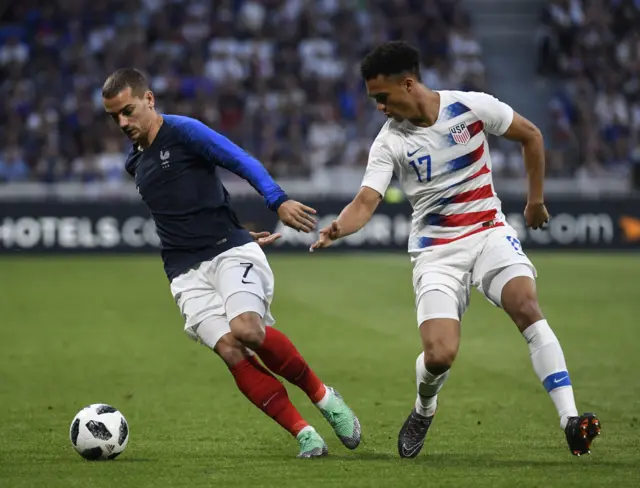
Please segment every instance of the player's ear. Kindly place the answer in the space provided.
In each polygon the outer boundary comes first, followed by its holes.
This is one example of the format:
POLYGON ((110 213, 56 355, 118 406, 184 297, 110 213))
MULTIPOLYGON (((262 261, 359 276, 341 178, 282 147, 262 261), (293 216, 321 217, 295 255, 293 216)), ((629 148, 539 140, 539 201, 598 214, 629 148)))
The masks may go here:
POLYGON ((414 81, 412 78, 408 77, 404 79, 404 86, 407 92, 410 93, 412 90, 414 85, 414 81))
POLYGON ((155 100, 152 91, 148 90, 145 94, 145 98, 147 101, 149 108, 153 109, 155 104, 155 100))

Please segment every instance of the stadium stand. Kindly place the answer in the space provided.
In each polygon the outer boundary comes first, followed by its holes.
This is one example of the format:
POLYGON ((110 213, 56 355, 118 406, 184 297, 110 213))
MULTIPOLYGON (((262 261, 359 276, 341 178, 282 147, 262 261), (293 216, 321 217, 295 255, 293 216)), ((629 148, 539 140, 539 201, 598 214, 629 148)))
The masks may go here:
POLYGON ((12 4, 3 16, 0 38, 0 105, 7 117, 0 118, 0 182, 112 182, 115 187, 123 180, 122 155, 129 145, 102 111, 100 87, 107 73, 122 66, 136 66, 148 72, 161 110, 197 117, 256 155, 276 177, 307 176, 319 168, 338 165, 359 166, 366 164, 368 148, 383 120, 364 94, 358 71, 359 58, 376 43, 399 36, 421 47, 425 54, 423 76, 431 88, 486 89, 480 47, 470 31, 470 19, 457 1, 445 0, 261 0, 232 0, 211 2, 202 0, 110 0, 106 2, 24 0, 12 4))
POLYGON ((640 162, 640 31, 640 0, 551 0, 543 9, 538 68, 539 74, 556 82, 555 96, 550 100, 551 130, 547 137, 550 148, 548 162, 560 174, 574 175, 579 178, 596 178, 612 174, 625 178, 640 162))

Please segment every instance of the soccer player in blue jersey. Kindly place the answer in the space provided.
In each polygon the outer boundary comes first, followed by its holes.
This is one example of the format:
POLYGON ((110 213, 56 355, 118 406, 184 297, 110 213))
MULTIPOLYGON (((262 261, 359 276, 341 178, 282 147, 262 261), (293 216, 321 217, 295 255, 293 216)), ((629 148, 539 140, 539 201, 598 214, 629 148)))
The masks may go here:
POLYGON ((278 374, 303 390, 326 418, 343 444, 351 450, 359 446, 361 429, 357 418, 338 393, 319 379, 287 337, 272 326, 274 321, 269 310, 274 291, 274 277, 261 246, 278 238, 267 233, 253 234, 243 229, 231 205, 229 195, 218 176, 218 167, 225 168, 247 180, 264 198, 268 207, 275 212, 283 224, 307 233, 315 227, 314 210, 288 198, 260 163, 226 138, 195 119, 183 116, 160 114, 155 111, 155 99, 143 74, 136 69, 121 69, 110 75, 104 84, 102 92, 104 108, 133 143, 125 164, 154 220, 161 243, 161 253, 172 294, 185 320, 185 331, 190 337, 203 343, 220 356, 230 370, 240 391, 255 405, 298 439, 300 446, 298 457, 307 458, 326 455, 328 451, 324 440, 303 418, 290 401, 285 388, 272 373, 278 374))

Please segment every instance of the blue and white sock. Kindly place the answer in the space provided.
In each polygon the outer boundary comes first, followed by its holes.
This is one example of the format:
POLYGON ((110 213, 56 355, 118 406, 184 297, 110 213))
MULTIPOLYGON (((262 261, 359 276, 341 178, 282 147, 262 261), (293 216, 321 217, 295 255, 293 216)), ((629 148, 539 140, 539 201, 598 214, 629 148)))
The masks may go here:
POLYGON ((545 319, 541 320, 529 326, 523 333, 529 347, 533 369, 549 394, 559 415, 561 428, 565 428, 569 417, 578 415, 570 379, 567 369, 563 352, 557 338, 545 319))

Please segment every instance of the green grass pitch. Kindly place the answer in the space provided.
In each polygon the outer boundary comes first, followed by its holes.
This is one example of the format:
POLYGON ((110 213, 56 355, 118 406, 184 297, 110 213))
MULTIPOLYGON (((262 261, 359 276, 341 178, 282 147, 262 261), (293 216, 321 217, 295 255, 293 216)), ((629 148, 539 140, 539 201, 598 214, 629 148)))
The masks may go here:
POLYGON ((576 458, 570 454, 550 400, 531 369, 527 347, 507 317, 475 292, 464 322, 461 352, 441 395, 439 412, 422 453, 416 460, 399 460, 396 451, 396 436, 414 400, 414 362, 420 348, 415 321, 410 265, 406 255, 318 255, 270 257, 276 277, 275 317, 325 383, 336 386, 362 420, 364 441, 354 453, 342 447, 321 415, 295 387, 288 387, 295 404, 328 441, 331 456, 323 460, 296 460, 297 443, 241 396, 221 361, 207 349, 190 341, 182 331, 182 320, 174 304, 158 257, 2 258, 0 268, 0 487, 322 487, 575 486, 640 486, 640 379, 640 260, 637 255, 535 254, 542 306, 565 351, 580 410, 598 412, 604 433, 596 440, 592 456, 576 458), (131 436, 127 451, 113 462, 92 463, 82 460, 71 448, 67 430, 74 415, 83 405, 106 402, 121 410, 129 421, 131 436))

